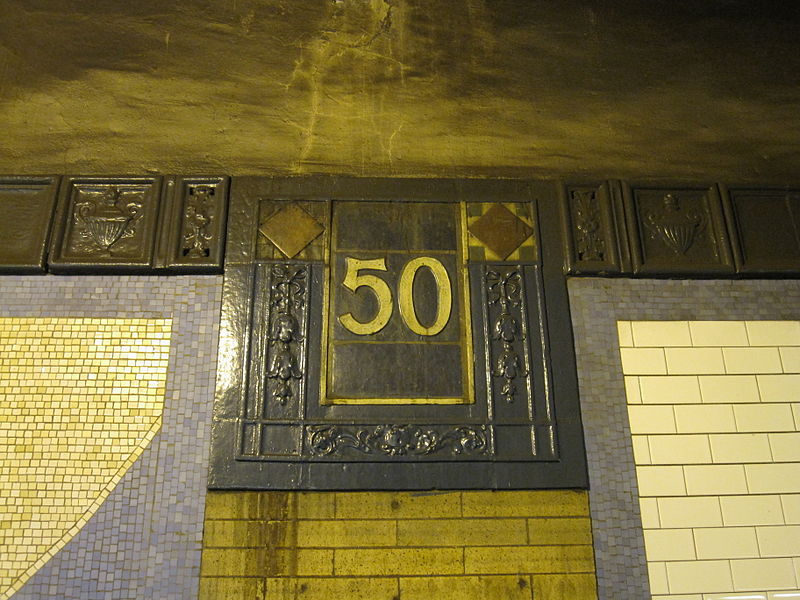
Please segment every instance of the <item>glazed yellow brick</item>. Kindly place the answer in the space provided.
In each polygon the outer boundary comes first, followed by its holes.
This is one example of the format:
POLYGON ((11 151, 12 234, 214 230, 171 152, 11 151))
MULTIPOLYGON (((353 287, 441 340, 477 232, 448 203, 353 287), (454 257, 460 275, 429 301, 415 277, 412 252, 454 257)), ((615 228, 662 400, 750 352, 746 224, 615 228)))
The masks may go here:
POLYGON ((594 574, 541 574, 533 576, 533 587, 535 600, 597 600, 597 588, 594 574))
POLYGON ((294 546, 296 538, 296 523, 289 521, 246 521, 224 520, 206 520, 203 541, 204 547, 271 547, 294 546))
POLYGON ((268 521, 269 520, 283 520, 296 518, 297 500, 295 494, 287 492, 272 492, 208 491, 206 498, 206 519, 247 519, 268 521))
POLYGON ((575 545, 571 546, 470 547, 465 549, 465 573, 470 574, 497 574, 594 572, 594 563, 592 547, 588 545, 575 545))
POLYGON ((348 547, 371 546, 395 546, 397 539, 397 526, 395 521, 369 520, 343 520, 321 521, 307 520, 297 522, 297 534, 296 541, 298 547, 348 547))
POLYGON ((296 514, 298 519, 332 519, 335 515, 335 493, 331 492, 296 492, 295 496, 296 514))
POLYGON ((203 552, 201 564, 201 576, 213 577, 224 576, 242 577, 251 576, 269 576, 273 577, 331 575, 333 571, 333 551, 317 549, 276 548, 223 548, 206 548, 203 552))
POLYGON ((463 573, 463 550, 456 548, 403 548, 381 549, 335 549, 334 566, 336 575, 373 576, 406 575, 442 575, 463 573))
POLYGON ((463 513, 465 517, 510 517, 589 516, 588 499, 588 493, 584 491, 562 490, 547 490, 545 491, 497 491, 463 492, 463 513))
POLYGON ((589 518, 549 518, 545 519, 528 519, 529 544, 534 545, 569 545, 592 544, 591 522, 589 518))
POLYGON ((266 597, 272 600, 294 600, 300 598, 304 600, 332 600, 336 599, 359 600, 392 600, 398 597, 398 584, 396 578, 349 578, 289 578, 279 579, 275 578, 266 580, 266 597))
POLYGON ((398 545, 405 546, 459 546, 482 545, 524 545, 527 540, 526 524, 524 519, 479 519, 440 519, 404 520, 397 523, 398 545))
POLYGON ((423 493, 414 493, 408 492, 398 493, 352 492, 350 493, 336 493, 336 517, 343 519, 391 519, 459 517, 461 513, 461 499, 460 492, 423 493))
POLYGON ((265 582, 263 578, 201 577, 200 581, 199 600, 263 600, 266 598, 265 587, 265 582))
POLYGON ((422 577, 400 578, 400 599, 405 600, 455 600, 478 599, 531 600, 531 585, 529 576, 451 576, 449 577, 422 577))

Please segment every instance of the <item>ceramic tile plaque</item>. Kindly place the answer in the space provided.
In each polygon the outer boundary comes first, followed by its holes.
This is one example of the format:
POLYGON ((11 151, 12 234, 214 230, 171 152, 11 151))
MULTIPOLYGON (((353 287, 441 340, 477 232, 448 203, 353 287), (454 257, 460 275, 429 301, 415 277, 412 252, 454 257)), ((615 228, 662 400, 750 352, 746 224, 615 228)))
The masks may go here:
POLYGON ((211 487, 265 489, 392 489, 545 487, 586 485, 572 351, 557 226, 541 237, 542 219, 558 223, 558 207, 552 201, 540 216, 538 196, 554 197, 556 189, 543 184, 534 193, 518 183, 475 183, 438 181, 317 178, 288 180, 233 178, 221 334, 221 356, 213 429, 211 487), (543 245, 546 237, 556 238, 545 269, 543 245))

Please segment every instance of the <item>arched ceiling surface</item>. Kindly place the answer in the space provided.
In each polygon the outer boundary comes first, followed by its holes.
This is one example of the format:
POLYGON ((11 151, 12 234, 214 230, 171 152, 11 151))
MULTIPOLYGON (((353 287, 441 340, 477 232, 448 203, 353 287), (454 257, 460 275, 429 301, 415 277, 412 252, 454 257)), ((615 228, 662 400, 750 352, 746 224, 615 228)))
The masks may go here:
POLYGON ((0 0, 0 172, 219 172, 241 174, 337 172, 362 175, 483 176, 672 177, 734 181, 797 182, 800 169, 800 51, 800 11, 792 2, 770 12, 748 2, 559 0, 266 0, 130 1, 0 0))

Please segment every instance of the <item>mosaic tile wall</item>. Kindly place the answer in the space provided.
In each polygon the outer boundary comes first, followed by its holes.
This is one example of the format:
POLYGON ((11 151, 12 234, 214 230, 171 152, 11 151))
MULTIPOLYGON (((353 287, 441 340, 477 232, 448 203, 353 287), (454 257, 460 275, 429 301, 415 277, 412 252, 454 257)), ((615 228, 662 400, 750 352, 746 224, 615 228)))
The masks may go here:
POLYGON ((622 321, 618 323, 621 352, 651 589, 654 600, 800 600, 800 439, 800 321, 622 321))
POLYGON ((615 600, 619 598, 649 598, 650 594, 639 503, 639 495, 618 341, 617 321, 799 320, 800 316, 800 281, 688 281, 601 279, 570 279, 569 287, 580 387, 582 412, 590 479, 590 501, 597 567, 598 595, 601 600, 615 600))
MULTIPOLYGON (((12 596, 16 599, 62 598, 79 600, 152 598, 180 600, 197 597, 207 466, 207 453, 216 356, 221 282, 220 277, 41 277, 7 276, 0 279, 0 322, 9 323, 8 318, 49 319, 49 324, 69 324, 83 335, 90 335, 86 319, 107 319, 115 321, 90 321, 96 327, 120 325, 125 318, 129 326, 140 326, 145 319, 154 327, 171 327, 171 341, 166 369, 166 386, 158 369, 137 357, 132 343, 123 353, 140 369, 153 369, 150 375, 156 398, 163 398, 162 425, 136 461, 129 468, 86 524, 12 596)), ((154 423, 153 414, 145 414, 152 406, 128 406, 133 411, 145 411, 133 420, 154 423)), ((125 394, 126 387, 116 382, 112 392, 125 394)), ((83 466, 92 465, 92 456, 86 453, 83 466)), ((78 447, 70 446, 68 454, 74 454, 78 447)), ((80 334, 69 343, 80 343, 80 334)), ((147 351, 154 351, 157 344, 151 344, 147 351)), ((49 390, 37 389, 36 395, 49 390)), ((4 489, 0 497, 9 497, 4 489)))

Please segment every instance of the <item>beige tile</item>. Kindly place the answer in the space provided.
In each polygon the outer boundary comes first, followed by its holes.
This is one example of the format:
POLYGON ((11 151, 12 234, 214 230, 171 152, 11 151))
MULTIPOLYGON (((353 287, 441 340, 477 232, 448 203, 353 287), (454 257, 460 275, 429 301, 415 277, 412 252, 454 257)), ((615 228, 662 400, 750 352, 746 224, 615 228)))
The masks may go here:
POLYGON ((761 400, 755 375, 720 375, 716 376, 699 376, 699 382, 703 403, 737 403, 748 402, 757 403, 761 400))
POLYGON ((794 557, 793 560, 796 580, 798 583, 798 588, 800 588, 800 557, 794 557))
POLYGON ((705 464, 711 462, 708 435, 685 435, 658 435, 648 436, 652 464, 705 464))
POLYGON ((656 529, 654 530, 644 530, 644 536, 647 561, 691 560, 696 559, 694 541, 691 529, 656 529))
POLYGON ((761 556, 764 557, 789 557, 800 556, 800 525, 787 525, 781 526, 760 527, 756 528, 761 556))
POLYGON ((633 347, 633 339, 631 326, 631 322, 627 321, 618 321, 617 325, 619 344, 620 347, 633 347))
POLYGON ((796 584, 794 567, 790 558, 761 558, 757 559, 737 559, 730 562, 735 591, 760 591, 793 588, 796 584))
POLYGON ((725 495, 748 494, 748 489, 742 465, 690 465, 684 467, 686 490, 689 495, 725 495))
POLYGON ((678 433, 709 433, 736 432, 736 426, 731 405, 675 405, 674 410, 677 429, 678 433))
POLYGON ((719 528, 697 528, 693 530, 696 549, 698 559, 719 559, 742 558, 752 558, 760 556, 757 538, 754 527, 721 527, 719 528))
POLYGON ((781 347, 779 350, 784 373, 800 373, 800 347, 794 346, 796 347, 781 347))
POLYGON ((679 346, 684 347, 692 345, 692 340, 690 335, 688 323, 684 321, 635 321, 631 323, 634 342, 635 347, 662 347, 679 346))
POLYGON ((762 404, 738 405, 733 407, 738 432, 770 432, 791 431, 795 428, 790 404, 762 404))
POLYGON ((639 495, 643 497, 678 496, 686 495, 686 490, 684 482, 682 466, 644 466, 636 468, 639 495))
POLYGON ((652 405, 628 405, 628 411, 631 434, 660 433, 675 433, 676 429, 675 420, 672 406, 652 405))
POLYGON ((665 348, 667 370, 668 374, 725 374, 725 369, 721 348, 665 348))
POLYGON ((758 375, 757 378, 762 402, 800 402, 800 374, 778 374, 776 375, 758 375))
POLYGON ((773 460, 777 462, 786 462, 793 461, 800 462, 800 432, 793 432, 789 433, 772 433, 768 435, 772 452, 773 460))
POLYGON ((755 464, 745 465, 745 470, 750 494, 779 493, 800 493, 800 463, 776 463, 774 464, 755 464))
POLYGON ((666 374, 666 366, 663 349, 657 348, 621 348, 620 350, 623 373, 626 375, 631 375, 666 374))
POLYGON ((712 455, 714 463, 738 463, 761 462, 772 462, 772 457, 767 434, 743 433, 719 434, 709 436, 712 455))
POLYGON ((688 404, 701 402, 700 391, 696 376, 689 376, 670 375, 666 376, 644 376, 639 378, 642 402, 648 404, 688 404))
POLYGON ((746 321, 746 325, 749 341, 751 346, 785 346, 800 345, 800 321, 746 321))
POLYGON ((800 524, 800 494, 787 494, 780 497, 782 503, 785 523, 788 524, 800 524))
POLYGON ((800 432, 800 403, 792 403, 791 406, 793 414, 793 418, 795 423, 795 430, 800 432))
POLYGON ((657 499, 661 527, 666 528, 713 527, 722 525, 719 499, 715 497, 673 497, 671 498, 661 498, 657 499))
POLYGON ((667 563, 667 573, 670 592, 679 593, 714 592, 732 589, 731 574, 728 561, 693 561, 689 562, 673 562, 667 563))
POLYGON ((635 464, 640 465, 646 465, 651 464, 651 460, 648 440, 648 436, 640 435, 634 435, 632 438, 633 451, 635 464))
POLYGON ((745 325, 743 321, 690 321, 689 326, 693 344, 695 346, 749 346, 745 325))
POLYGON ((639 377, 633 376, 624 376, 624 382, 626 393, 626 399, 628 404, 641 404, 642 401, 639 384, 639 377))
POLYGON ((778 349, 771 347, 760 348, 752 347, 747 348, 724 348, 722 351, 724 357, 725 367, 725 372, 729 374, 751 374, 774 373, 782 373, 782 368, 781 361, 778 349))
POLYGON ((718 499, 722 510, 722 515, 725 526, 739 526, 776 525, 783 524, 783 514, 780 495, 749 495, 747 496, 725 496, 718 499))
POLYGON ((650 588, 651 594, 664 594, 669 592, 669 588, 666 569, 666 563, 662 562, 647 562, 650 588))
POLYGON ((655 498, 640 498, 639 502, 642 525, 643 528, 651 528, 655 529, 661 527, 657 501, 655 498))

